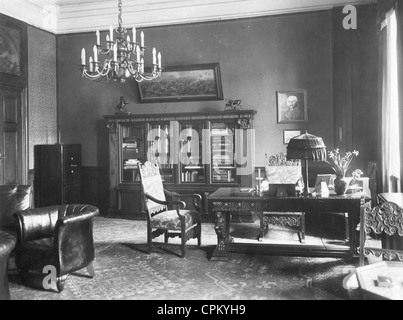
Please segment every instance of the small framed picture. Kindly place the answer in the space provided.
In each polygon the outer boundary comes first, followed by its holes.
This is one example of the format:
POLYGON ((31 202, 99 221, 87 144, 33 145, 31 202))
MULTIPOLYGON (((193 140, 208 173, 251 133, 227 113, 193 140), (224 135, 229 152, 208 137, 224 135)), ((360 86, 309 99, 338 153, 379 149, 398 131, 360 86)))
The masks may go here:
POLYGON ((277 91, 277 121, 280 125, 280 123, 308 123, 307 97, 307 90, 296 90, 294 91, 277 91))
POLYGON ((283 132, 283 142, 284 144, 288 144, 290 140, 291 139, 297 136, 302 134, 301 130, 288 129, 284 129, 283 132))

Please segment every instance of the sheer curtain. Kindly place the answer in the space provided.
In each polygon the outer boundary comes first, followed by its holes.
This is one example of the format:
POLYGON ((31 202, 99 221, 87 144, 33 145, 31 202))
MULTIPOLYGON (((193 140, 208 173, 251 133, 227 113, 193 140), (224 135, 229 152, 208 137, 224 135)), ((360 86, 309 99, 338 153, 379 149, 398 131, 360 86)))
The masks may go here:
POLYGON ((397 25, 396 12, 393 8, 386 16, 386 19, 383 25, 382 36, 384 38, 383 45, 382 84, 382 136, 381 140, 382 162, 382 183, 384 192, 401 192, 400 187, 400 180, 394 188, 391 182, 391 177, 396 177, 400 179, 401 174, 400 169, 400 143, 399 112, 398 71, 397 36, 397 25))

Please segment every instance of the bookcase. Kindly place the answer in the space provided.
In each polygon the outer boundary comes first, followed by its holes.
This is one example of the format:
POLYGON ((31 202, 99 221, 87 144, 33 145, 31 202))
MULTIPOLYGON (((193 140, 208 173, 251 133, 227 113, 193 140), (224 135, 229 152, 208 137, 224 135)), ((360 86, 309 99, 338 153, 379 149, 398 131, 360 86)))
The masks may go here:
POLYGON ((228 111, 156 114, 127 114, 105 115, 104 119, 109 130, 109 161, 110 183, 109 206, 108 215, 115 216, 122 216, 134 219, 145 219, 142 214, 141 190, 138 166, 146 161, 157 162, 160 168, 164 187, 172 192, 185 193, 198 193, 203 197, 203 214, 210 214, 207 205, 207 195, 222 186, 233 187, 251 187, 254 168, 254 137, 253 122, 256 110, 231 110, 228 111))

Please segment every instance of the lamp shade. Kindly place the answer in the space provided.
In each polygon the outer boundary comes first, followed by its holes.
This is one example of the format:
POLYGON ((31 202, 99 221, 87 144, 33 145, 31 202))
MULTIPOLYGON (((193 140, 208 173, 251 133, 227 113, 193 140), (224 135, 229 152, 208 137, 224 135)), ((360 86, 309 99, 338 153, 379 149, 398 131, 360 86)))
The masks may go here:
POLYGON ((317 161, 326 160, 326 147, 324 143, 322 138, 313 135, 306 132, 306 133, 302 134, 291 139, 288 144, 287 149, 287 159, 311 159, 317 161))

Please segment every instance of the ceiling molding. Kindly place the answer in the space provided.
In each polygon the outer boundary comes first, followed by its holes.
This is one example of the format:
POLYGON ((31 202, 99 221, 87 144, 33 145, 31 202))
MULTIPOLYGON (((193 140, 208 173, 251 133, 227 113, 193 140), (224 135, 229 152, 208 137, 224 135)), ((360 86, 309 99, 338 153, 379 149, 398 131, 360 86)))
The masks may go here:
MULTIPOLYGON (((206 0, 123 0, 122 15, 123 25, 127 27, 135 26, 136 28, 168 25, 193 23, 265 16, 270 15, 323 10, 329 9, 335 6, 343 6, 349 4, 356 5, 373 3, 377 0, 356 0, 352 1, 338 0, 206 0)), ((7 5, 0 5, 0 12, 29 24, 56 34, 88 32, 97 29, 107 29, 109 25, 118 26, 118 10, 117 1, 102 1, 86 0, 70 2, 62 0, 0 0, 0 4, 7 1, 7 5)))

